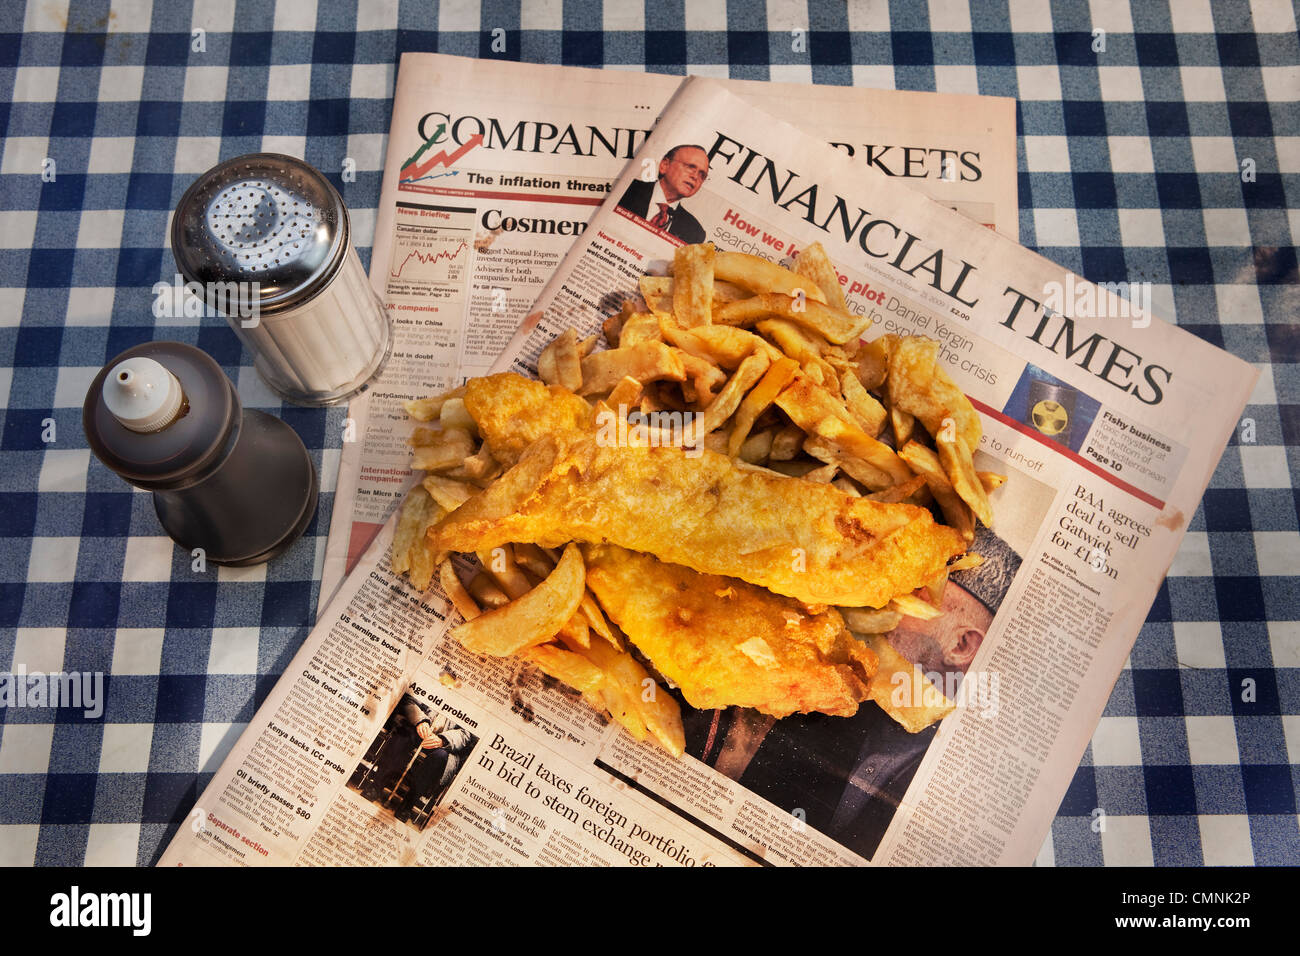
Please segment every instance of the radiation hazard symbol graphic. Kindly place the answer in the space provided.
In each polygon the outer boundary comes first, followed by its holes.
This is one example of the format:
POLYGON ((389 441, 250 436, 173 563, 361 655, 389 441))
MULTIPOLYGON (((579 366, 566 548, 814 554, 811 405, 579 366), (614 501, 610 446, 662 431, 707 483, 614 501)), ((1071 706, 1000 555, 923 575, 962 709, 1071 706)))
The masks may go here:
POLYGON ((1051 399, 1043 399, 1033 406, 1031 413, 1032 423, 1045 435, 1054 436, 1060 434, 1069 426, 1069 416, 1067 410, 1059 403, 1051 399))

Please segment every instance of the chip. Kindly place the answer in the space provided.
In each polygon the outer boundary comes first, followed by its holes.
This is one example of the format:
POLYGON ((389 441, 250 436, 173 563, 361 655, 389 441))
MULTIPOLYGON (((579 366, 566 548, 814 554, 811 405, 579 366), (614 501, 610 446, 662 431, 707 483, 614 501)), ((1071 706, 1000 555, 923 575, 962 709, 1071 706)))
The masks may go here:
POLYGON ((974 541, 974 516, 969 507, 956 492, 935 452, 914 441, 910 441, 898 453, 917 473, 925 478, 928 488, 938 503, 948 523, 959 530, 967 542, 974 541))
POLYGON ((570 544, 553 572, 544 581, 509 603, 482 614, 452 629, 451 635, 468 650, 493 656, 508 656, 528 647, 548 642, 558 634, 580 605, 585 588, 585 570, 581 555, 576 545, 570 544))
POLYGON ((528 648, 522 652, 521 656, 547 674, 585 694, 598 691, 605 683, 605 675, 600 669, 580 655, 550 644, 546 644, 528 648))
POLYGON ((463 385, 436 396, 405 402, 404 406, 409 416, 417 421, 426 422, 436 420, 439 416, 443 405, 448 399, 463 397, 467 387, 463 385))
POLYGON ((878 656, 878 669, 870 684, 871 698, 909 733, 917 733, 956 710, 955 704, 944 695, 917 666, 906 660, 883 635, 873 634, 866 639, 866 643, 878 656))
MULTIPOLYGON (((798 363, 789 358, 782 358, 768 367, 762 378, 743 400, 736 413, 736 420, 729 437, 728 454, 732 457, 738 457, 742 448, 757 417, 773 404, 777 396, 793 379, 799 369, 798 363)), ((767 444, 770 453, 771 443, 770 437, 767 444)))
POLYGON ((436 506, 430 494, 422 487, 416 486, 407 495, 402 505, 391 548, 391 563, 393 572, 399 574, 409 571, 411 566, 411 548, 422 535, 429 516, 434 513, 436 506))
POLYGON ((476 493, 478 489, 464 482, 434 474, 428 474, 421 482, 423 488, 428 492, 441 508, 447 512, 453 511, 476 493))
POLYGON ((538 366, 539 377, 548 384, 559 385, 576 393, 582 393, 583 381, 581 363, 582 356, 576 328, 570 327, 560 334, 544 349, 539 357, 538 366))
POLYGON ((839 312, 822 303, 806 298, 801 288, 798 296, 789 296, 779 293, 766 293, 728 304, 715 311, 715 317, 718 322, 737 325, 750 325, 769 317, 782 318, 820 334, 832 343, 839 344, 857 339, 871 324, 870 319, 853 316, 846 312, 839 312))
POLYGON ((760 257, 741 252, 717 252, 714 258, 714 273, 717 278, 734 283, 757 294, 780 293, 795 298, 801 291, 805 298, 824 303, 826 299, 824 293, 807 278, 760 257))
POLYGON ((799 252, 795 260, 795 272, 812 280, 825 297, 826 303, 833 309, 842 313, 848 313, 848 307, 842 288, 840 277, 820 242, 814 242, 799 252))
POLYGON ((712 320, 713 266, 715 251, 712 242, 704 244, 679 246, 675 251, 673 266, 673 313, 677 323, 684 328, 710 324, 712 320))
POLYGON ((431 471, 443 471, 459 467, 474 453, 476 444, 474 437, 468 430, 461 428, 445 428, 430 437, 430 443, 415 446, 412 458, 412 469, 431 471))
POLYGON ((949 439, 942 430, 935 438, 938 457, 956 493, 970 506, 976 517, 988 527, 992 525, 993 513, 984 487, 974 468, 971 451, 959 435, 949 439))
POLYGON ((473 619, 483 613, 461 581, 450 559, 440 562, 439 569, 439 584, 454 606, 466 620, 473 619))
POLYGON ((582 360, 581 366, 584 385, 580 394, 587 395, 611 391, 623 378, 630 377, 644 384, 661 380, 681 382, 687 378, 681 358, 669 347, 658 341, 643 341, 636 345, 598 352, 582 360))

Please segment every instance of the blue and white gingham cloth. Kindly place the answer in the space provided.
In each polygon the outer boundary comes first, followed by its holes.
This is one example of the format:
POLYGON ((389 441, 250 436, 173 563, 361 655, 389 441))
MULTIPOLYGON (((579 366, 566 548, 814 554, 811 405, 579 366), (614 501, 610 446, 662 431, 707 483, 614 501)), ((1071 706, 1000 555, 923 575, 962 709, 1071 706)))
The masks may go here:
POLYGON ((154 319, 152 286, 175 275, 167 240, 168 215, 191 180, 221 159, 261 149, 296 154, 331 175, 349 206, 364 261, 373 230, 396 65, 402 51, 423 51, 665 72, 1016 96, 1022 241, 1094 281, 1151 281, 1156 311, 1264 371, 1062 805, 1039 861, 1060 864, 1300 864, 1300 537, 1295 476, 1300 466, 1300 289, 1294 243, 1300 227, 1300 66, 1295 9, 1287 0, 1146 2, 1013 0, 916 2, 605 0, 332 3, 205 0, 201 3, 1 1, 0 13, 0 207, 0 670, 105 672, 105 713, 92 719, 73 709, 0 708, 0 864, 152 863, 311 627, 345 412, 281 406, 261 382, 223 321, 154 319), (148 495, 133 491, 89 455, 79 413, 91 376, 122 349, 158 338, 198 344, 236 380, 244 403, 284 417, 312 451, 323 484, 317 520, 287 554, 257 569, 196 571, 161 533, 148 495), (355 161, 356 181, 340 181, 345 157, 355 161), (495 29, 504 29, 505 53, 492 50, 495 29))

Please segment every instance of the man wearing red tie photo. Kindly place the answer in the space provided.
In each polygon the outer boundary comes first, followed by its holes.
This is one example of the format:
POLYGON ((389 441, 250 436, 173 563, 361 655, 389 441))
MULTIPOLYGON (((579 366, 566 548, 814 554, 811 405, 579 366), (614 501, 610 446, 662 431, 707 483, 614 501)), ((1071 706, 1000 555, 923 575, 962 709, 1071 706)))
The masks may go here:
POLYGON ((681 200, 695 195, 703 184, 708 174, 708 156, 703 148, 693 145, 678 145, 668 152, 660 162, 657 181, 633 180, 617 205, 690 244, 703 242, 706 236, 704 228, 695 217, 681 206, 681 200))

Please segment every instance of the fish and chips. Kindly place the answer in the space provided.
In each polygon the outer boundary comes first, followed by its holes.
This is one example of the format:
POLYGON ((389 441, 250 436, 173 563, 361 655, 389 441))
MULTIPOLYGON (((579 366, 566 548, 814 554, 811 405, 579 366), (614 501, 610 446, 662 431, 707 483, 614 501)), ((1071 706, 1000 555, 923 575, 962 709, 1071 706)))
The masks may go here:
POLYGON ((814 712, 846 717, 872 701, 912 733, 944 717, 955 706, 936 691, 925 706, 899 706, 894 690, 900 682, 929 682, 886 638, 904 617, 937 617, 950 572, 979 565, 970 548, 977 521, 992 524, 990 496, 1005 480, 973 466, 982 427, 972 405, 939 364, 936 342, 890 334, 862 343, 869 321, 848 310, 836 270, 817 243, 800 252, 789 269, 755 256, 716 250, 708 243, 677 249, 669 276, 645 276, 599 335, 581 341, 573 328, 557 336, 538 357, 539 382, 510 373, 480 377, 440 396, 411 402, 413 467, 426 473, 404 502, 393 545, 392 566, 423 590, 436 578, 464 621, 450 632, 470 651, 516 657, 572 687, 640 740, 653 739, 675 756, 685 751, 681 716, 669 685, 695 708, 743 706, 775 717, 814 712))

